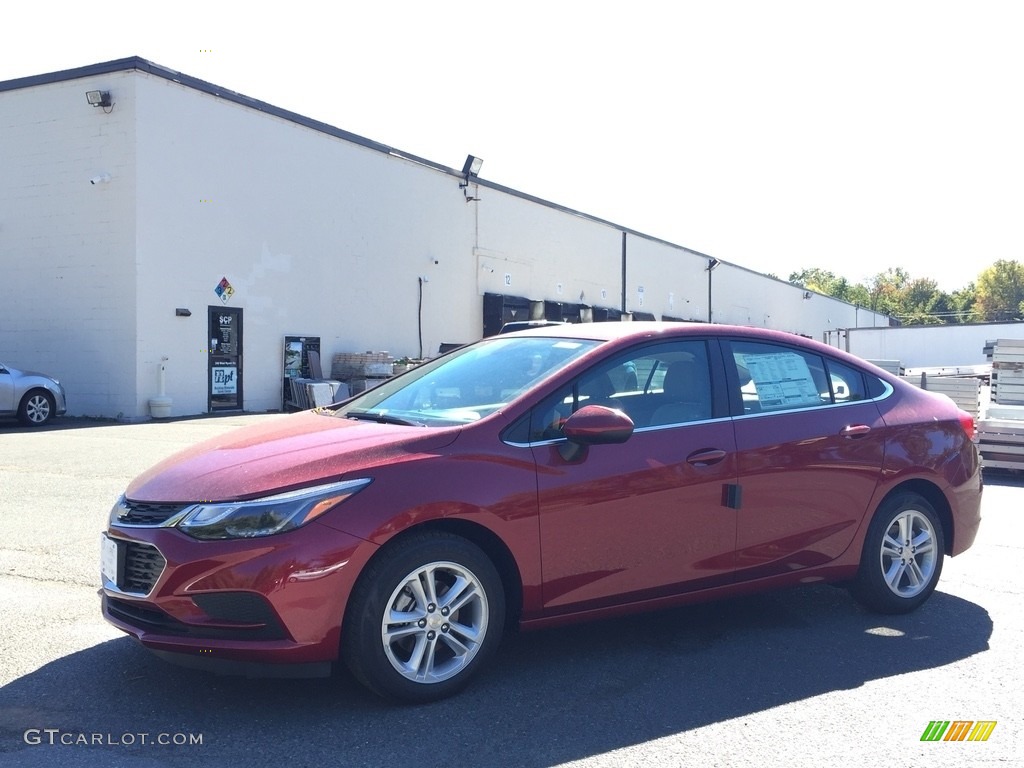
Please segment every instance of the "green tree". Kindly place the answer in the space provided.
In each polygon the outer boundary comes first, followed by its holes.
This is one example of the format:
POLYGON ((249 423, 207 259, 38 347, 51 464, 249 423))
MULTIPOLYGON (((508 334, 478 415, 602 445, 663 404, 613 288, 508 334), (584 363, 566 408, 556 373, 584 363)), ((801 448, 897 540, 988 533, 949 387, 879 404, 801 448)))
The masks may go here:
POLYGON ((975 311, 976 295, 976 286, 973 281, 965 287, 950 294, 948 323, 964 323, 975 322, 979 319, 975 311))
POLYGON ((905 284, 900 293, 900 302, 901 306, 900 319, 907 324, 939 324, 945 322, 945 317, 948 310, 949 296, 938 289, 937 281, 930 278, 917 278, 905 284))
POLYGON ((790 274, 789 282, 841 300, 898 318, 905 324, 963 323, 1024 317, 1024 267, 1016 262, 997 262, 983 273, 977 284, 972 282, 963 288, 949 293, 939 290, 937 282, 930 278, 914 278, 903 268, 891 268, 876 275, 866 282, 855 284, 827 269, 807 268, 790 274), (983 276, 986 289, 982 290, 983 276), (987 303, 982 303, 982 295, 987 303))
POLYGON ((1015 260, 997 260, 994 264, 979 274, 976 287, 976 313, 979 319, 987 321, 1009 321, 1024 317, 1024 266, 1015 260))
POLYGON ((832 291, 834 286, 841 278, 831 271, 819 268, 808 268, 789 274, 789 282, 808 289, 827 295, 833 295, 832 291))
POLYGON ((870 298, 870 308, 874 311, 895 316, 902 314, 903 301, 905 292, 910 280, 909 274, 901 268, 890 268, 884 272, 876 274, 869 282, 867 286, 870 298))
POLYGON ((790 282, 805 288, 857 305, 868 306, 871 301, 866 287, 859 284, 851 284, 847 278, 839 276, 828 270, 817 268, 811 268, 791 273, 789 277, 790 282))

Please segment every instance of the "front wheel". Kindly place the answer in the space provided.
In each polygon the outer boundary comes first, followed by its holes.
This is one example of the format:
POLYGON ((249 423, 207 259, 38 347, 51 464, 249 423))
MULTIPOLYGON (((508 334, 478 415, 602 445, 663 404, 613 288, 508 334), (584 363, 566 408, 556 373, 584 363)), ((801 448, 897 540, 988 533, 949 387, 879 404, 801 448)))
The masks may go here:
POLYGON ((857 600, 870 609, 881 613, 896 614, 912 611, 926 601, 936 587, 942 569, 944 552, 944 535, 940 519, 928 501, 915 493, 904 493, 887 500, 878 509, 868 528, 858 574, 851 587, 851 592, 857 600))
POLYGON ((43 390, 33 390, 26 394, 20 403, 18 415, 21 422, 30 426, 40 426, 46 424, 54 415, 56 407, 54 398, 51 394, 43 390))
POLYGON ((419 704, 443 698, 462 689, 495 651, 503 631, 505 608, 503 585, 497 571, 483 551, 469 541, 446 533, 425 531, 387 545, 361 575, 350 599, 342 631, 342 654, 356 678, 383 698, 419 704))

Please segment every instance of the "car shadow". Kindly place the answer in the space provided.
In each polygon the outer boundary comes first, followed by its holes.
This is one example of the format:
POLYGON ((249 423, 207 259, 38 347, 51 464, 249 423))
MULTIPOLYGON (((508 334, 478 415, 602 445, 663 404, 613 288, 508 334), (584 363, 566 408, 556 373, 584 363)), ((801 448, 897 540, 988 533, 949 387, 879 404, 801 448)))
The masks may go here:
POLYGON ((555 630, 509 635, 491 667, 461 695, 431 705, 391 706, 365 692, 345 673, 323 680, 262 680, 222 677, 177 668, 155 658, 128 637, 109 641, 54 661, 0 688, 0 754, 17 752, 19 765, 46 763, 47 750, 60 749, 61 762, 105 758, 103 750, 174 758, 174 765, 196 764, 399 765, 548 766, 599 754, 883 678, 946 665, 986 650, 994 626, 987 612, 976 604, 939 592, 913 615, 881 617, 862 611, 842 589, 814 586, 555 630), (30 728, 118 737, 124 733, 200 733, 203 746, 68 747, 25 744, 24 732, 30 728))

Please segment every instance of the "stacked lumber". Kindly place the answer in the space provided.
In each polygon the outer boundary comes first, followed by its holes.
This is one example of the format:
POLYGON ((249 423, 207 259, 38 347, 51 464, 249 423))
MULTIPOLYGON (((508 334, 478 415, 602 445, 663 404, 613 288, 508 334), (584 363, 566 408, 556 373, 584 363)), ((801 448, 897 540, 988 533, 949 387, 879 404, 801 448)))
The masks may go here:
POLYGON ((978 422, 978 445, 982 458, 982 465, 985 470, 996 469, 1004 469, 1017 470, 1024 469, 1024 419, 997 419, 987 418, 978 422))
POLYGON ((1024 405, 1024 339, 999 339, 992 345, 992 401, 1000 405, 1024 405))
POLYGON ((984 469, 1024 470, 1024 339, 1000 339, 986 343, 985 353, 992 360, 991 395, 992 404, 988 409, 983 420, 978 422, 978 442, 984 469))
POLYGON ((981 389, 981 379, 974 377, 932 376, 923 373, 919 375, 905 376, 901 377, 906 381, 925 390, 942 393, 950 397, 958 407, 977 418, 980 411, 981 389))
POLYGON ((877 359, 872 360, 867 360, 867 361, 884 370, 895 375, 901 375, 905 372, 899 360, 877 359))

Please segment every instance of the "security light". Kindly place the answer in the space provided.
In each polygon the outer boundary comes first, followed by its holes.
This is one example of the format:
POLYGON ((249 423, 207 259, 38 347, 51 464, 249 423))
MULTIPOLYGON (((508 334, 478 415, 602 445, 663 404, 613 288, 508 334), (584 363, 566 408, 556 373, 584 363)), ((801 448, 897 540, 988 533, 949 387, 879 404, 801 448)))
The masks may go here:
POLYGON ((483 163, 483 159, 468 154, 462 172, 465 177, 478 175, 483 163))
POLYGON ((94 107, 107 107, 111 106, 110 95, 109 91, 92 90, 86 92, 87 102, 94 107))

